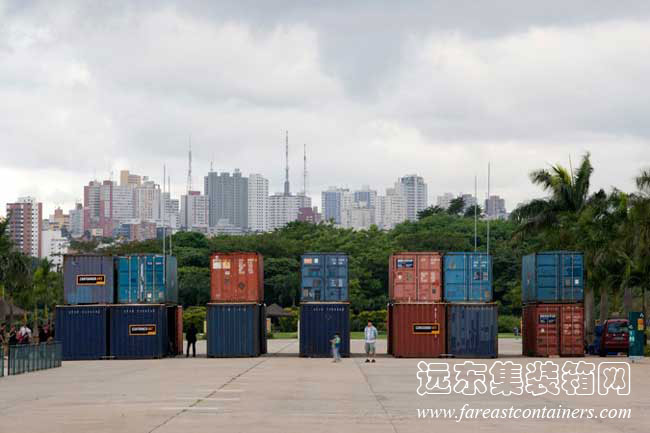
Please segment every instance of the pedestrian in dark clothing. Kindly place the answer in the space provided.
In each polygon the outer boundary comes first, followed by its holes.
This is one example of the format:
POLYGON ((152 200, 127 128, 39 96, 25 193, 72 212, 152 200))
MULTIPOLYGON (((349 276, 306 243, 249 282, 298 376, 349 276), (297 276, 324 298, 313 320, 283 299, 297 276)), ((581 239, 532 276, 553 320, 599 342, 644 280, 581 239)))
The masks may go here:
POLYGON ((18 338, 16 329, 14 325, 12 325, 10 329, 9 336, 9 345, 12 346, 17 345, 18 343, 18 338))
POLYGON ((43 326, 41 325, 39 325, 38 329, 38 333, 39 343, 45 343, 47 340, 47 334, 43 326))
POLYGON ((192 347, 193 357, 197 356, 196 355, 196 350, 197 332, 198 332, 194 324, 192 323, 186 333, 187 347, 187 352, 186 357, 189 357, 190 349, 190 344, 192 347))

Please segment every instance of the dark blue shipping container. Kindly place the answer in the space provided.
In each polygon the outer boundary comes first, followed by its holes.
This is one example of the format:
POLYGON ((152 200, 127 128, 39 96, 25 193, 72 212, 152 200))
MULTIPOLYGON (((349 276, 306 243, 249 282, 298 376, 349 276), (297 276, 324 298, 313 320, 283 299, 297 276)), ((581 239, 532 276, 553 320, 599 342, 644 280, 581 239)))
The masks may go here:
POLYGON ((348 258, 346 254, 340 253, 307 253, 301 257, 301 298, 302 302, 347 302, 349 299, 348 286, 348 258))
POLYGON ((261 328, 260 335, 261 335, 260 342, 260 350, 261 354, 265 354, 268 352, 267 341, 267 328, 266 324, 267 320, 266 311, 266 306, 267 305, 263 304, 260 309, 260 330, 261 328))
POLYGON ((492 280, 492 257, 484 253, 462 252, 453 252, 444 254, 444 274, 443 278, 444 284, 444 299, 448 302, 491 302, 493 297, 492 280))
POLYGON ((149 303, 153 304, 164 303, 178 303, 177 261, 174 256, 143 254, 117 257, 117 303, 149 303))
POLYGON ((115 295, 115 280, 114 276, 115 272, 114 261, 112 256, 91 255, 65 255, 63 263, 64 281, 64 300, 67 305, 84 304, 109 304, 114 303, 115 295))
POLYGON ((584 300, 584 267, 583 254, 578 252, 560 251, 554 251, 527 255, 522 258, 522 299, 524 303, 537 302, 580 302, 584 300))
POLYGON ((342 357, 349 357, 350 353, 350 307, 349 303, 302 303, 300 309, 300 327, 299 332, 300 356, 305 357, 327 357, 332 356, 331 345, 330 341, 337 332, 341 337, 340 353, 342 357))
POLYGON ((108 333, 109 307, 105 305, 90 305, 88 306, 57 306, 55 310, 55 320, 56 340, 62 342, 62 354, 63 360, 97 360, 108 356, 108 333))
POLYGON ((266 336, 261 333, 262 329, 260 324, 262 307, 258 304, 237 304, 213 303, 207 305, 207 357, 254 357, 259 356, 263 345, 262 341, 266 336))
POLYGON ((498 308, 496 304, 448 304, 447 311, 447 349, 448 353, 461 358, 494 358, 498 356, 498 322, 497 318, 498 308))
POLYGON ((167 312, 166 305, 113 305, 110 309, 110 355, 117 359, 142 359, 161 358, 167 355, 169 351, 167 312))

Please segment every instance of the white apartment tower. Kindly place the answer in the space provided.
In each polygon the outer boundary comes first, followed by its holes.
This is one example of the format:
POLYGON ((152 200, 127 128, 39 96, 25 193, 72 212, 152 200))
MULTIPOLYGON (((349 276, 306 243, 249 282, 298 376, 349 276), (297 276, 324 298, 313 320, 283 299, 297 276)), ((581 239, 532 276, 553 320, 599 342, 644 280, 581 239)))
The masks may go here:
POLYGON ((248 178, 248 227, 251 231, 258 232, 265 232, 269 230, 269 181, 260 174, 250 174, 248 178))
POLYGON ((418 212, 426 208, 428 204, 428 195, 427 186, 422 177, 415 174, 412 174, 399 178, 396 184, 396 189, 399 188, 406 201, 406 219, 413 221, 417 220, 417 216, 418 212))

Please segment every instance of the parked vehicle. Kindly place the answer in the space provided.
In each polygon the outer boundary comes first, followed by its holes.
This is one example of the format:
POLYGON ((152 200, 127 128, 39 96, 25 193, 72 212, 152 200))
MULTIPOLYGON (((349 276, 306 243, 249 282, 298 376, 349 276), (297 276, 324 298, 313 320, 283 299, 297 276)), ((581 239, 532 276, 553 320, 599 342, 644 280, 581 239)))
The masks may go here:
POLYGON ((603 325, 602 331, 602 335, 600 339, 599 355, 604 357, 611 353, 615 353, 624 352, 626 355, 629 351, 629 321, 626 319, 607 319, 603 325))

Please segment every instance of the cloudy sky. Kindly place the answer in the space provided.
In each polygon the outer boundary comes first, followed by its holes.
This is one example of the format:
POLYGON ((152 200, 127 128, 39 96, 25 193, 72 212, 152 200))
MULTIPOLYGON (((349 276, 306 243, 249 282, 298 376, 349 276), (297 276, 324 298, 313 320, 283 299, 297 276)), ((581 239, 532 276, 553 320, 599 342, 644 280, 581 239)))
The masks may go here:
POLYGON ((271 193, 283 189, 283 131, 289 129, 292 191, 302 190, 302 146, 308 149, 309 191, 319 205, 321 190, 332 184, 357 188, 366 183, 382 191, 404 173, 419 173, 428 182, 430 201, 443 192, 471 192, 477 174, 481 196, 485 194, 487 161, 493 162, 492 191, 506 198, 508 208, 541 192, 528 181, 528 172, 552 163, 575 164, 589 150, 595 167, 593 187, 632 189, 634 174, 650 164, 650 1, 529 1, 370 1, 92 2, 41 2, 0 0, 0 204, 30 194, 44 202, 46 216, 57 204, 67 209, 83 196, 83 186, 92 178, 104 179, 123 168, 161 180, 163 163, 171 173, 175 196, 185 191, 188 141, 192 136, 194 187, 199 187, 213 160, 215 169, 262 173, 271 180, 271 193))

